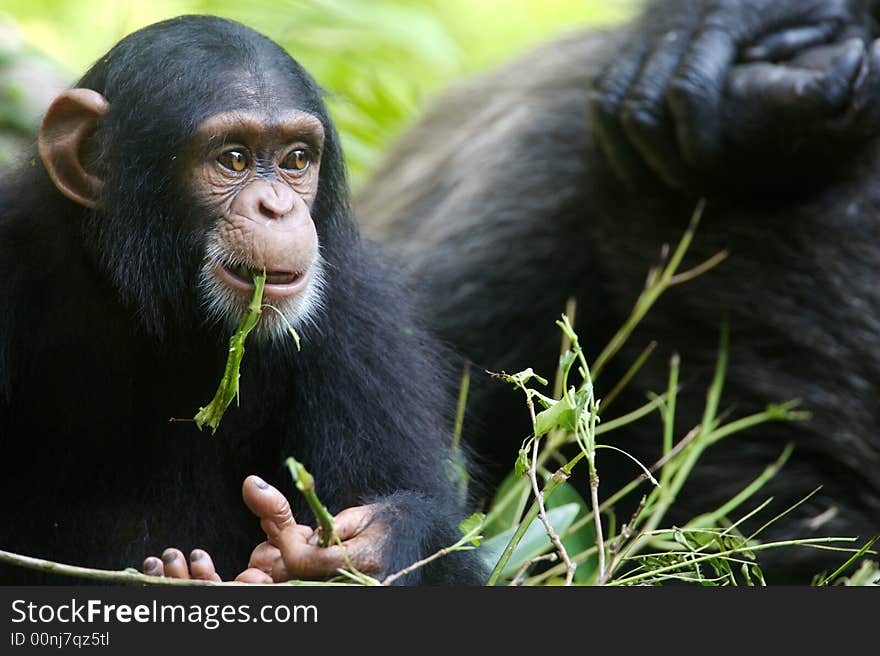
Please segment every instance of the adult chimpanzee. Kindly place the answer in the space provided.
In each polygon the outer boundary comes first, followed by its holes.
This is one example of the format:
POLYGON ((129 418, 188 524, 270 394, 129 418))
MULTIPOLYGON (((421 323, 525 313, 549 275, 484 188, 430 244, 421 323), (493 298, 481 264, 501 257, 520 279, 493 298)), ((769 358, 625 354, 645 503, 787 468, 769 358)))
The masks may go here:
MULTIPOLYGON (((675 522, 719 506, 775 459, 788 441, 795 443, 794 457, 762 493, 775 496, 774 509, 786 509, 821 484, 821 492, 762 533, 765 540, 832 535, 869 537, 880 532, 880 301, 876 276, 880 261, 880 149, 870 137, 880 129, 880 58, 873 3, 788 0, 666 0, 650 4, 641 20, 623 29, 568 37, 467 84, 440 100, 379 166, 358 207, 375 234, 395 243, 402 257, 427 286, 435 327, 482 369, 515 371, 531 365, 544 372, 554 371, 560 338, 554 324, 570 295, 577 297, 580 335, 594 356, 625 319, 664 243, 677 242, 701 194, 708 197, 708 207, 690 255, 695 264, 726 248, 730 259, 702 277, 667 293, 617 360, 618 371, 601 375, 599 397, 607 392, 651 338, 659 340, 660 349, 631 385, 630 403, 643 403, 645 391, 666 389, 668 353, 681 352, 687 387, 676 410, 681 435, 700 421, 704 386, 716 359, 720 323, 727 317, 732 338, 724 399, 738 414, 762 409, 769 402, 799 398, 813 416, 811 422, 766 425, 719 445, 707 454, 676 503, 675 522)), ((520 395, 495 381, 484 381, 471 403, 475 446, 499 477, 509 470, 529 425, 520 395)), ((770 581, 808 582, 813 574, 843 562, 839 553, 790 548, 761 554, 770 581)), ((645 422, 620 435, 626 449, 649 462, 659 442, 656 423, 645 422)), ((632 477, 631 466, 610 455, 601 462, 602 489, 614 491, 621 476, 632 477)))
MULTIPOLYGON (((393 572, 457 540, 463 509, 448 478, 446 457, 454 405, 438 348, 409 313, 406 295, 363 245, 350 217, 346 176, 338 139, 313 79, 275 43, 239 24, 218 18, 187 16, 159 23, 122 39, 48 109, 39 138, 39 156, 5 182, 0 209, 0 439, 0 548, 81 565, 116 568, 135 564, 168 546, 204 547, 227 576, 241 571, 262 535, 256 518, 241 504, 241 482, 248 473, 244 497, 262 518, 271 542, 275 529, 292 528, 303 541, 275 577, 326 577, 344 564, 338 547, 322 550, 309 542, 311 529, 293 523, 263 479, 286 491, 300 522, 311 518, 281 465, 294 454, 316 477, 319 495, 335 513, 353 565, 378 577, 393 572), (241 406, 229 411, 214 438, 185 421, 214 393, 226 355, 227 338, 253 293, 253 273, 266 269, 265 301, 272 306, 250 339, 241 377, 241 406), (285 335, 288 321, 302 334, 301 353, 285 335)), ((398 580, 407 583, 479 582, 480 567, 471 554, 453 554, 398 580)), ((34 581, 23 569, 3 568, 3 583, 34 581)), ((166 557, 173 574, 187 569, 171 551, 166 557)))

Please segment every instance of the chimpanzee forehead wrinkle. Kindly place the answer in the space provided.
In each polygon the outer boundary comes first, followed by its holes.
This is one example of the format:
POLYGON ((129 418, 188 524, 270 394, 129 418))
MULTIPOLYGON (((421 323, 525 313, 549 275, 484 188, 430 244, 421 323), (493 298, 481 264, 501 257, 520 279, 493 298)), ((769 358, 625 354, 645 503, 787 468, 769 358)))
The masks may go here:
POLYGON ((196 134, 197 141, 209 147, 216 145, 217 141, 236 140, 241 139, 255 145, 264 144, 275 146, 301 141, 320 152, 324 139, 324 128, 318 117, 300 110, 290 110, 275 112, 241 110, 224 112, 209 117, 200 125, 196 134))
POLYGON ((255 67, 263 70, 232 70, 225 73, 230 84, 217 89, 217 97, 211 104, 226 110, 238 110, 256 114, 262 113, 266 117, 281 116, 297 111, 313 116, 323 123, 327 120, 327 114, 316 85, 307 83, 293 75, 286 69, 280 69, 256 63, 255 67))
POLYGON ((329 118, 318 86, 307 72, 277 44, 253 30, 233 21, 210 16, 183 16, 146 27, 125 37, 94 65, 77 86, 94 89, 106 97, 116 118, 130 126, 155 126, 158 121, 168 136, 191 134, 206 117, 228 110, 247 109, 279 112, 291 109, 300 109, 318 117, 325 126, 329 125, 329 118))

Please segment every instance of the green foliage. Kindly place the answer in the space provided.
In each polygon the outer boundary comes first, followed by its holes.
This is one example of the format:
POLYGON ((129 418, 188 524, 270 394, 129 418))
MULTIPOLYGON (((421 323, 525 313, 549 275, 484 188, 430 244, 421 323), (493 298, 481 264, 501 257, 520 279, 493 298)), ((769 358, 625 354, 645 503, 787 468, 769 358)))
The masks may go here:
POLYGON ((459 526, 461 532, 464 539, 475 546, 480 546, 482 538, 481 532, 485 518, 484 513, 474 513, 461 522, 459 526))
MULTIPOLYGON (((715 374, 707 392, 702 421, 676 440, 674 433, 680 359, 672 357, 666 392, 652 395, 642 408, 607 420, 607 405, 594 393, 602 366, 616 356, 641 319, 668 288, 688 281, 724 260, 719 255, 685 272, 678 272, 703 213, 701 203, 680 243, 664 263, 652 270, 629 318, 592 365, 588 364, 567 314, 557 323, 564 335, 553 398, 543 392, 548 382, 531 369, 499 376, 523 392, 533 421, 533 435, 525 441, 513 469, 490 504, 484 529, 488 537, 480 551, 493 569, 488 584, 537 585, 571 583, 609 585, 660 585, 673 580, 709 586, 766 585, 759 558, 762 551, 792 546, 838 550, 850 556, 837 571, 817 583, 827 585, 871 551, 874 539, 859 549, 850 548, 855 538, 839 537, 796 539, 772 543, 761 542, 761 533, 807 499, 766 522, 750 534, 740 528, 764 510, 770 501, 757 499, 761 489, 784 465, 793 449, 790 445, 752 481, 719 508, 709 509, 681 525, 667 525, 667 515, 705 451, 732 435, 767 422, 804 420, 809 415, 796 409, 796 402, 768 406, 764 412, 728 421, 721 404, 728 349, 728 330, 723 324, 715 374), (612 443, 619 429, 656 413, 659 417, 658 443, 662 449, 662 458, 650 467, 612 443), (634 461, 633 480, 622 488, 600 496, 596 453, 603 448, 618 451, 634 461), (567 481, 574 475, 587 482, 590 494, 586 501, 567 481), (620 507, 635 508, 623 524, 617 521, 620 507), (555 471, 548 468, 551 462, 562 463, 555 471), (746 503, 754 506, 750 511, 739 511, 746 503)), ((646 349, 621 382, 606 387, 616 393, 629 381, 653 349, 646 349)), ((863 566, 846 583, 876 582, 876 570, 863 566)))

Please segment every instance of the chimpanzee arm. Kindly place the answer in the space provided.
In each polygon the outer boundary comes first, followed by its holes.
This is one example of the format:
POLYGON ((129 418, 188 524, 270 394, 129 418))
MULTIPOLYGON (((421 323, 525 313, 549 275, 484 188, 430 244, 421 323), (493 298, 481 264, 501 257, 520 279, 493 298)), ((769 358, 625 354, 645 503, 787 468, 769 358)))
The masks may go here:
POLYGON ((722 176, 729 185, 731 175, 764 175, 753 168, 756 154, 779 161, 799 150, 810 154, 812 145, 859 140, 877 131, 878 49, 870 43, 877 30, 870 4, 864 0, 655 0, 649 4, 623 46, 594 80, 589 103, 592 129, 599 147, 616 173, 635 188, 643 188, 658 177, 668 186, 681 189, 708 186, 722 176), (827 43, 838 43, 836 50, 825 50, 807 64, 791 57, 827 43), (738 163, 744 170, 730 171, 738 163))

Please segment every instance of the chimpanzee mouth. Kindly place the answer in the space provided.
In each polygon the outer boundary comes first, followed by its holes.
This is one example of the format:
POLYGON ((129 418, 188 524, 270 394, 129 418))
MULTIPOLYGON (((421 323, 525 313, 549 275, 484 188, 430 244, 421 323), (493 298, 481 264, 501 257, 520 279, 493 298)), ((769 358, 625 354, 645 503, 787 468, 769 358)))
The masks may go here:
MULTIPOLYGON (((264 296, 268 298, 278 298, 291 296, 299 293, 307 286, 308 270, 289 270, 271 269, 266 271, 266 281, 264 289, 264 296)), ((254 283, 254 277, 261 274, 264 270, 241 265, 217 262, 215 266, 216 275, 226 286, 249 296, 253 293, 254 283)))

